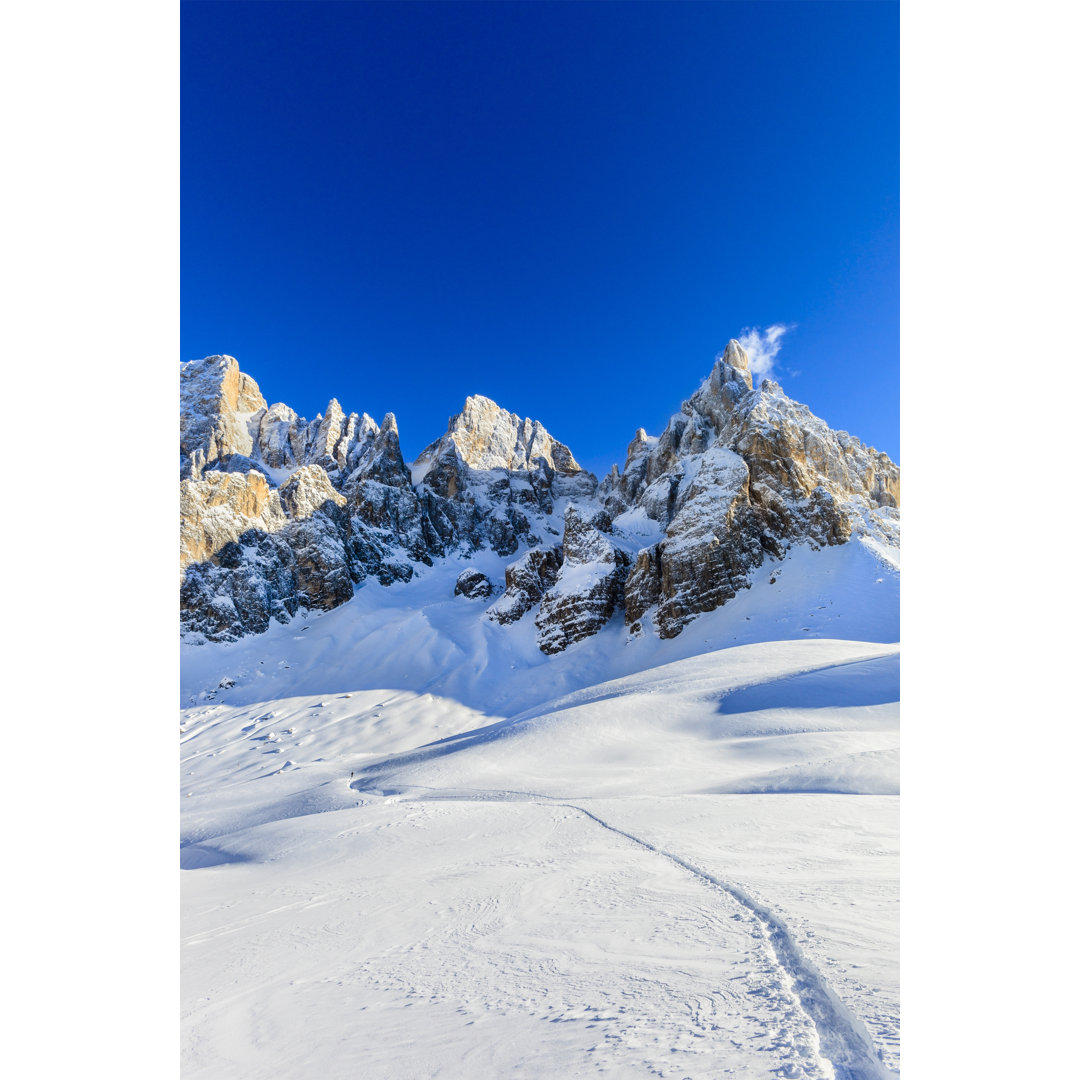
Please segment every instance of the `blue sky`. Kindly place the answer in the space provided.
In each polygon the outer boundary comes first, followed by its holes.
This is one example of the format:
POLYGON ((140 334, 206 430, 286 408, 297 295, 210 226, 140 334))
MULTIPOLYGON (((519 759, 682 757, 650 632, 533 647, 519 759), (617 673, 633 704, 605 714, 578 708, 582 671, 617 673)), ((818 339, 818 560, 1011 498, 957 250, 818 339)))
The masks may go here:
POLYGON ((468 394, 481 393, 540 421, 591 469, 619 462, 638 425, 655 435, 711 368, 714 355, 746 328, 785 325, 772 376, 826 421, 899 458, 899 7, 891 3, 186 3, 181 4, 181 360, 222 352, 234 354, 271 401, 282 400, 310 419, 335 395, 347 411, 396 412, 406 459, 441 434, 468 394))

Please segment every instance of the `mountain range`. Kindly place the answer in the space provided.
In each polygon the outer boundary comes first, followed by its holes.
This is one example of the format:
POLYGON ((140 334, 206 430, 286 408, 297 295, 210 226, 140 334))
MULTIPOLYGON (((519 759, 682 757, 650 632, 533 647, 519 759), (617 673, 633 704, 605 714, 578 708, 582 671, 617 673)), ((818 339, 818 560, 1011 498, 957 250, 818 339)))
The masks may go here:
POLYGON ((479 616, 503 625, 529 618, 542 653, 557 654, 620 616, 628 633, 676 637, 691 620, 730 601, 766 559, 782 561, 795 544, 815 549, 859 540, 885 550, 899 546, 899 469, 887 456, 823 422, 768 378, 755 388, 745 350, 732 339, 708 376, 656 437, 639 428, 627 447, 626 462, 599 480, 538 422, 506 411, 485 396, 470 396, 446 428, 410 465, 403 459, 395 416, 346 415, 335 398, 310 422, 282 403, 267 404, 254 380, 230 356, 212 356, 182 365, 180 398, 181 628, 187 642, 233 641, 309 611, 328 611, 351 599, 358 588, 408 581, 437 561, 491 551, 503 560, 502 574, 492 577, 466 564, 456 582, 456 594, 490 601, 479 616))

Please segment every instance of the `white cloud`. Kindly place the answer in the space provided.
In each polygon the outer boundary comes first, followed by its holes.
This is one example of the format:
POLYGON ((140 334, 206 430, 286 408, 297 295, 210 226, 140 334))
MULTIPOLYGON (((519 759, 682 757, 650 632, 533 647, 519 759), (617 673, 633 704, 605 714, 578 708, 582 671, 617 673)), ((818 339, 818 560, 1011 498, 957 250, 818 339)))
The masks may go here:
POLYGON ((781 338, 794 326, 782 324, 772 324, 763 331, 756 327, 743 329, 738 339, 739 343, 746 352, 749 359, 749 368, 756 381, 772 374, 777 356, 781 347, 781 338))

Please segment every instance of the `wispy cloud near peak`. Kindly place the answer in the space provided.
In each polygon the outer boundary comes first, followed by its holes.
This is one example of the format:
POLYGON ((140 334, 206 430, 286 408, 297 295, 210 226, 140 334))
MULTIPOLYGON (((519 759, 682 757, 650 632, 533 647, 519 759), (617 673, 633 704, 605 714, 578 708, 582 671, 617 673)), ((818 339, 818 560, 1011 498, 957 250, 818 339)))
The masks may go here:
POLYGON ((750 372, 757 379, 771 376, 784 334, 793 329, 794 325, 780 324, 773 324, 762 330, 757 327, 742 329, 738 341, 748 355, 750 372))

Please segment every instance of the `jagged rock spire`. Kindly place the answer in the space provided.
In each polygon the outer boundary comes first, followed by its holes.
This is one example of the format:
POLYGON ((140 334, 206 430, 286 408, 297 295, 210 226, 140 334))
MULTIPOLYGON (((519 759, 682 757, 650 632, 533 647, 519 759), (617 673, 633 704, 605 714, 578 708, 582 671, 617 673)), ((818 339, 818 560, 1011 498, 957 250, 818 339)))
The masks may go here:
POLYGON ((730 339, 721 358, 724 364, 736 371, 745 373, 745 381, 748 389, 752 389, 752 379, 749 366, 749 357, 737 339, 730 339))

